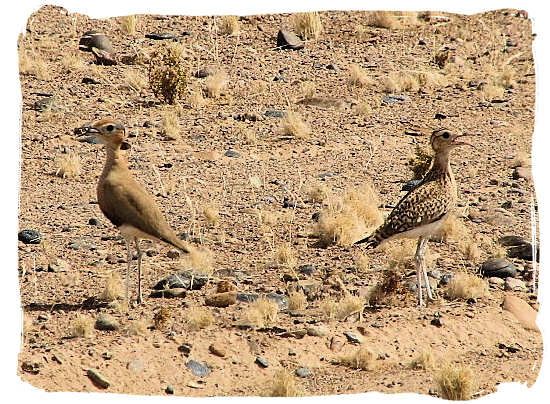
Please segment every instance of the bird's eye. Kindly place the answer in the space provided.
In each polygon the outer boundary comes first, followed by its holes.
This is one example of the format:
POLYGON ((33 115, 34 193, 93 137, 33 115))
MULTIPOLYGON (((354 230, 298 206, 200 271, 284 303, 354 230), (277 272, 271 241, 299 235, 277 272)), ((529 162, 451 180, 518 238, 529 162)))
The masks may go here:
POLYGON ((448 132, 444 132, 442 135, 443 138, 445 139, 449 139, 450 135, 450 133, 448 132))
POLYGON ((114 126, 112 125, 108 125, 107 127, 106 125, 106 129, 108 132, 112 132, 114 130, 114 126))

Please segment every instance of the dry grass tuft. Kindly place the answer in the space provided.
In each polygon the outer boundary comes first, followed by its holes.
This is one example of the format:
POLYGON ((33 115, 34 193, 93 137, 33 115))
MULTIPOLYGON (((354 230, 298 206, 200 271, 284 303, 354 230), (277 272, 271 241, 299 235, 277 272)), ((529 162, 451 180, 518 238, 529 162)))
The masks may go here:
POLYGON ((162 307, 154 314, 153 321, 155 329, 159 330, 163 330, 167 329, 168 325, 168 322, 171 320, 172 316, 171 310, 165 307, 162 307))
POLYGON ((307 298, 301 289, 298 291, 294 291, 289 293, 288 300, 288 304, 289 310, 304 310, 307 306, 307 298))
POLYGON ((367 25, 372 27, 392 29, 399 27, 399 23, 389 12, 385 11, 375 11, 369 13, 368 16, 367 25))
POLYGON ((510 165, 512 167, 510 168, 525 167, 530 167, 531 165, 530 161, 530 157, 528 153, 524 151, 517 151, 510 165))
POLYGON ((366 346, 362 345, 355 351, 347 355, 342 356, 337 358, 336 362, 354 369, 369 370, 373 370, 376 366, 376 358, 374 352, 366 346))
POLYGON ((328 319, 334 319, 343 320, 352 314, 357 313, 362 313, 363 309, 366 304, 365 298, 348 294, 345 297, 338 301, 333 299, 325 299, 320 305, 320 309, 325 315, 328 319))
POLYGON ((435 375, 435 381, 443 399, 452 400, 468 400, 474 392, 474 380, 472 371, 468 368, 462 365, 447 364, 435 375))
POLYGON ((210 276, 213 271, 213 256, 212 252, 208 249, 204 247, 189 247, 189 254, 184 254, 184 259, 191 268, 199 270, 210 276))
MULTIPOLYGON (((413 261, 416 250, 416 241, 413 239, 401 239, 390 242, 384 246, 384 250, 388 259, 388 266, 390 270, 402 270, 414 267, 414 263, 413 261)), ((427 251, 426 255, 428 255, 427 251)))
POLYGON ((51 77, 51 73, 47 63, 35 50, 30 51, 20 50, 19 53, 19 70, 21 75, 31 75, 35 76, 38 80, 49 80, 51 77))
POLYGON ((423 351, 416 356, 409 364, 412 369, 423 370, 431 370, 436 368, 436 360, 433 354, 429 351, 423 351))
POLYGON ((307 200, 313 203, 321 203, 327 199, 330 193, 329 188, 324 184, 315 184, 308 187, 306 191, 307 193, 307 200))
POLYGON ((297 385, 295 377, 291 374, 285 370, 280 370, 274 375, 273 384, 271 390, 269 393, 269 397, 295 397, 302 396, 303 392, 299 385, 297 385))
POLYGON ((84 62, 81 58, 79 53, 75 52, 69 52, 65 53, 64 52, 61 62, 62 65, 65 70, 70 73, 72 72, 76 72, 84 70, 86 68, 86 64, 84 62))
POLYGON ((446 217, 437 233, 432 236, 433 240, 448 241, 455 241, 459 242, 466 239, 470 237, 470 233, 467 227, 465 226, 464 221, 456 217, 456 215, 450 215, 446 217))
POLYGON ((369 292, 368 301, 370 305, 377 305, 387 303, 392 303, 392 299, 397 295, 397 293, 400 289, 400 282, 403 275, 394 270, 385 270, 382 274, 382 278, 369 292))
POLYGON ((125 16, 121 17, 120 22, 120 28, 123 34, 131 36, 135 36, 137 27, 139 19, 137 15, 128 15, 130 16, 125 16))
POLYGON ((276 265, 284 267, 291 269, 297 265, 297 259, 295 251, 291 243, 283 243, 277 247, 274 253, 274 260, 276 265))
POLYGON ((311 99, 315 97, 316 91, 316 84, 310 81, 300 82, 300 94, 303 99, 311 99))
POLYGON ((359 254, 354 257, 354 262, 357 272, 361 273, 365 273, 369 272, 370 266, 370 261, 369 257, 365 254, 359 254))
POLYGON ((482 243, 481 246, 483 250, 487 253, 488 258, 507 258, 507 248, 498 243, 499 242, 490 238, 482 243))
POLYGON ((258 216, 259 224, 260 226, 264 225, 270 227, 271 227, 275 226, 278 222, 280 218, 280 213, 275 211, 260 210, 259 212, 258 210, 258 216))
POLYGON ((233 36, 238 34, 240 30, 239 20, 237 16, 225 15, 220 18, 218 24, 218 32, 222 35, 233 36))
POLYGON ((161 123, 162 127, 162 133, 164 137, 168 140, 175 140, 178 138, 180 131, 180 126, 179 119, 178 115, 176 111, 172 109, 166 109, 161 113, 162 119, 161 123))
POLYGON ((223 90, 224 90, 228 83, 228 77, 224 70, 218 70, 214 75, 208 76, 205 82, 206 92, 207 97, 212 98, 217 98, 222 95, 223 90))
POLYGON ((373 112, 373 108, 371 106, 368 102, 361 102, 355 105, 354 104, 352 111, 354 115, 362 116, 364 117, 371 116, 373 112))
POLYGON ((208 225, 215 227, 219 224, 220 217, 219 212, 219 210, 215 207, 210 205, 206 205, 203 210, 203 214, 208 225))
POLYGON ((186 314, 187 328, 192 331, 197 331, 213 324, 214 318, 210 310, 206 308, 200 307, 193 307, 188 310, 186 314))
POLYGON ((201 90, 194 89, 188 99, 189 106, 194 109, 200 108, 206 104, 206 101, 201 90))
POLYGON ((273 326, 277 322, 279 307, 275 302, 266 298, 260 298, 250 304, 244 314, 245 321, 258 328, 264 328, 273 326))
POLYGON ((489 101, 495 100, 498 99, 503 99, 505 90, 503 87, 497 85, 489 84, 482 87, 482 94, 485 99, 489 101))
POLYGON ((446 296, 453 300, 458 299, 481 298, 486 296, 489 291, 487 282, 482 278, 476 275, 467 273, 460 273, 451 279, 446 290, 446 296))
POLYGON ((134 320, 127 326, 125 330, 125 334, 131 336, 142 336, 146 334, 147 332, 147 322, 143 320, 134 320))
POLYGON ((318 236, 321 244, 327 246, 333 244, 337 244, 345 246, 350 244, 358 240, 364 235, 369 233, 376 227, 384 221, 381 213, 378 208, 379 202, 379 197, 371 184, 367 183, 356 189, 350 189, 340 198, 333 197, 329 202, 327 207, 321 210, 318 221, 313 230, 314 234, 318 236))
POLYGON ((318 12, 306 12, 304 13, 297 13, 292 15, 291 20, 294 30, 303 40, 317 39, 320 35, 322 31, 322 23, 318 12))
POLYGON ((408 163, 410 168, 413 173, 413 179, 422 179, 427 173, 430 169, 432 165, 433 155, 433 151, 426 146, 417 145, 415 150, 415 154, 409 158, 408 163))
POLYGON ((458 246, 459 250, 463 253, 464 257, 466 260, 474 262, 480 259, 481 255, 481 250, 480 252, 479 244, 476 237, 472 235, 468 232, 467 234, 465 233, 464 237, 458 240, 458 246))
POLYGON ((307 139, 311 133, 311 130, 309 126, 302 118, 299 114, 293 111, 287 111, 285 118, 283 118, 281 125, 281 134, 284 136, 290 136, 294 137, 298 139, 307 139))
POLYGON ((361 87, 369 87, 374 84, 374 80, 370 77, 366 71, 356 64, 351 64, 349 72, 349 78, 348 82, 350 86, 361 87))
POLYGON ((411 92, 418 91, 420 87, 420 82, 418 76, 408 72, 401 71, 397 72, 391 72, 389 77, 395 84, 399 92, 407 91, 411 92))
POLYGON ((78 154, 70 152, 62 155, 56 158, 55 163, 56 168, 55 175, 61 178, 71 178, 75 177, 79 175, 81 171, 81 167, 80 158, 78 154))
POLYGON ((70 328, 70 335, 73 337, 83 337, 87 338, 91 337, 93 331, 94 323, 93 319, 89 317, 78 314, 76 318, 73 321, 70 328))
POLYGON ((123 297, 125 292, 122 280, 119 272, 113 271, 106 281, 104 290, 100 294, 99 298, 104 301, 110 302, 123 297))
POLYGON ((142 91, 148 86, 148 82, 147 78, 140 70, 128 68, 124 72, 124 76, 123 80, 124 82, 123 87, 133 91, 138 92, 138 93, 142 91))

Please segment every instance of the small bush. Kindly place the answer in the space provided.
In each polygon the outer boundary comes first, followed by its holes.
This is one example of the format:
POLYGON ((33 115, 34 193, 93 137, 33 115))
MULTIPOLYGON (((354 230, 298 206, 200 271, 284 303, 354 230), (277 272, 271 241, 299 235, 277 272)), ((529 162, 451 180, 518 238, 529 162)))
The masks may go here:
POLYGON ((155 95, 166 103, 173 104, 177 103, 184 96, 188 80, 188 75, 183 56, 183 50, 181 45, 175 43, 162 49, 156 56, 152 58, 149 67, 149 82, 151 89, 155 95))
POLYGON ((73 321, 71 325, 70 332, 71 337, 83 337, 87 338, 91 336, 93 331, 93 327, 94 323, 92 318, 84 316, 78 315, 73 321))
POLYGON ((449 283, 445 294, 452 300, 457 299, 481 298, 488 294, 488 285, 486 281, 478 276, 466 273, 461 273, 452 278, 449 283))
POLYGON ((369 370, 373 370, 376 366, 376 358, 374 353, 366 346, 362 346, 355 351, 347 355, 339 357, 336 362, 354 369, 369 370))
POLYGON ((244 319, 255 327, 262 328, 269 327, 275 325, 278 315, 279 308, 277 304, 271 300, 264 298, 260 298, 250 304, 250 305, 244 314, 244 319))
POLYGON ((435 377, 435 380, 442 398, 449 400, 468 400, 474 392, 474 381, 472 371, 465 366, 448 364, 439 371, 435 377))
POLYGON ((214 318, 210 310, 203 308, 199 308, 195 307, 189 309, 186 315, 188 329, 192 331, 197 331, 201 329, 205 328, 209 326, 214 322, 214 318))
POLYGON ((269 393, 269 397, 295 397, 302 396, 303 394, 302 390, 297 384, 294 376, 288 372, 284 370, 280 370, 274 375, 273 384, 271 390, 269 393))
POLYGON ((81 172, 81 168, 80 159, 78 155, 74 153, 68 153, 62 155, 55 160, 56 168, 55 175, 62 178, 70 178, 78 176, 81 172))
POLYGON ((302 310, 306 308, 307 304, 307 298, 304 293, 300 290, 295 292, 290 292, 288 298, 288 304, 289 310, 302 310))
POLYGON ((322 30, 322 23, 319 14, 316 12, 307 12, 303 13, 292 14, 292 23, 295 31, 303 40, 316 39, 319 37, 322 30))
POLYGON ((357 64, 351 64, 350 69, 349 83, 351 86, 362 87, 368 87, 373 85, 374 81, 369 77, 368 73, 357 64))
POLYGON ((110 302, 115 300, 124 296, 124 289, 122 280, 120 274, 117 272, 112 272, 110 276, 107 278, 104 290, 102 292, 100 295, 100 299, 106 301, 110 302))
POLYGON ((309 126, 301 117, 298 113, 292 111, 288 111, 282 121, 281 126, 281 134, 286 136, 290 136, 294 137, 298 139, 305 139, 309 137, 311 130, 309 126))
POLYGON ((226 35, 230 36, 238 34, 240 27, 238 17, 234 16, 227 15, 221 17, 218 23, 218 32, 222 35, 226 35))

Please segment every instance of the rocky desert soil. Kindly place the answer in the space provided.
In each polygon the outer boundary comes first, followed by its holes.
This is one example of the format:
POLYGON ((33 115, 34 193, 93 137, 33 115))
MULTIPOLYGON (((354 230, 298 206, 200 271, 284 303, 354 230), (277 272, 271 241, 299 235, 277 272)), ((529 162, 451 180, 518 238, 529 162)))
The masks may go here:
MULTIPOLYGON (((370 391, 444 395, 437 381, 446 365, 468 370, 469 398, 489 394, 501 382, 536 380, 542 356, 542 338, 534 323, 537 306, 536 266, 530 256, 533 187, 529 158, 534 119, 535 83, 531 25, 527 14, 518 10, 498 10, 469 16, 439 12, 377 16, 367 12, 319 12, 322 31, 297 50, 277 48, 279 29, 297 32, 290 14, 247 16, 237 18, 141 15, 134 19, 115 18, 95 20, 51 5, 34 12, 18 42, 23 96, 20 213, 20 234, 18 267, 24 320, 18 373, 24 381, 47 391, 94 391, 154 395, 212 396, 345 394, 370 391), (413 244, 370 252, 342 241, 325 247, 315 237, 320 213, 336 206, 343 194, 371 182, 378 195, 380 212, 387 214, 403 194, 402 188, 413 178, 410 159, 418 146, 427 146, 431 130, 440 127, 473 134, 473 147, 453 151, 452 163, 459 189, 458 235, 430 242, 430 276, 439 297, 423 309, 415 306, 413 244), (126 152, 132 172, 154 197, 174 229, 202 251, 201 259, 189 260, 169 247, 143 241, 145 303, 124 307, 116 274, 124 273, 127 264, 124 241, 98 209, 95 187, 104 162, 103 146, 78 139, 73 130, 108 115, 123 121, 131 148, 126 152), (179 105, 166 105, 152 93, 147 80, 150 54, 174 42, 182 45, 190 79, 179 105), (114 65, 98 65, 92 53, 79 50, 79 40, 90 29, 101 32, 112 41, 114 65), (459 297, 449 292, 450 285, 464 274, 475 274, 486 294, 459 297), (397 284, 375 304, 367 298, 390 266, 397 275, 397 284), (177 298, 152 289, 158 282, 178 272, 182 281, 177 298), (281 128, 289 112, 298 113, 311 130, 285 135, 281 128), (373 354, 366 366, 345 365, 341 359, 362 349, 373 354), (277 305, 251 315, 254 300, 263 296, 277 305), (213 307, 211 300, 218 290, 230 298, 228 307, 213 307), (215 72, 221 71, 219 91, 208 94, 215 72), (490 279, 481 269, 483 264, 503 269, 490 279), (422 354, 434 360, 415 367, 410 363, 422 354), (176 116, 175 132, 166 130, 169 116, 176 116), (360 309, 346 311, 345 302, 360 302, 360 309), (306 298, 295 307, 296 289, 306 298), (193 273, 193 285, 184 276, 193 273)), ((131 294, 135 297, 136 274, 133 270, 131 294)))

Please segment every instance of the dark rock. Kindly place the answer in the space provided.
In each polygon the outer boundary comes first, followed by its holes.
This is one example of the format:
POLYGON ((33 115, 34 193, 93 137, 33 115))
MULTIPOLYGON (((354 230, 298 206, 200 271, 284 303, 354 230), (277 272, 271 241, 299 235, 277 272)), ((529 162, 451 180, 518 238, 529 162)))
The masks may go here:
POLYGON ((258 356, 257 358, 256 356, 255 363, 257 363, 260 367, 264 368, 267 368, 269 366, 267 361, 266 361, 262 358, 258 356))
POLYGON ((278 110, 268 110, 263 114, 268 117, 278 118, 282 118, 286 117, 286 112, 278 110))
POLYGON ((279 30, 277 37, 277 48, 284 49, 299 50, 304 48, 304 44, 300 38, 294 33, 287 30, 279 30))
POLYGON ((92 52, 93 48, 111 53, 114 51, 110 40, 105 34, 95 30, 91 30, 84 33, 79 42, 79 49, 83 51, 92 52))
POLYGON ((212 65, 208 65, 196 71, 195 76, 195 77, 200 78, 205 78, 209 76, 215 75, 218 69, 216 66, 212 65))
POLYGON ((496 277, 502 278, 504 279, 508 277, 515 277, 517 274, 517 270, 514 264, 505 259, 501 258, 487 260, 482 264, 481 273, 485 278, 496 277))
POLYGON ((515 246, 527 244, 530 244, 529 240, 523 237, 515 235, 507 235, 498 239, 499 244, 503 245, 504 246, 515 246))
POLYGON ((190 354, 192 347, 192 345, 190 344, 183 344, 178 347, 178 351, 182 353, 186 356, 187 356, 190 354))
POLYGON ((232 149, 229 149, 225 154, 225 156, 235 158, 239 158, 241 156, 240 153, 232 149))
POLYGON ((185 364, 187 368, 189 368, 194 375, 198 377, 204 377, 209 375, 211 371, 209 367, 205 364, 198 362, 194 360, 190 360, 185 364))
POLYGON ((309 264, 305 264, 298 267, 298 272, 299 272, 306 275, 312 275, 316 270, 315 266, 309 264))
POLYGON ((60 112, 63 110, 62 109, 58 104, 54 96, 48 96, 35 101, 32 108, 33 109, 40 112, 44 112, 48 110, 52 111, 53 112, 60 112))
POLYGON ((191 290, 199 290, 205 285, 208 280, 208 275, 204 274, 204 273, 187 270, 170 276, 158 282, 153 288, 157 290, 180 288, 191 290))
POLYGON ((33 374, 38 374, 42 365, 40 362, 32 360, 24 360, 21 365, 21 369, 26 372, 33 374))
POLYGON ((363 342, 363 338, 361 335, 351 332, 347 332, 347 331, 342 333, 345 335, 349 342, 353 343, 360 344, 363 342))
POLYGON ((284 309, 288 307, 288 301, 286 297, 284 295, 275 293, 269 293, 265 295, 265 298, 274 302, 278 305, 280 309, 284 309))
POLYGON ((170 385, 168 385, 165 390, 166 394, 174 394, 175 392, 174 387, 170 385))
POLYGON ((186 288, 169 288, 167 289, 157 290, 152 292, 149 296, 153 298, 180 298, 185 297, 188 289, 186 288))
MULTIPOLYGON (((508 257, 513 258, 518 258, 524 260, 533 261, 533 249, 531 243, 527 243, 527 244, 516 246, 509 248, 507 253, 508 257)), ((536 261, 539 262, 539 258, 540 254, 539 248, 537 245, 536 252, 536 261)))
POLYGON ((85 76, 82 80, 82 84, 101 84, 100 82, 92 78, 86 77, 85 76))
POLYGON ((29 229, 25 229, 18 233, 18 240, 24 243, 25 244, 40 244, 43 239, 43 236, 38 232, 34 230, 29 229))
POLYGON ((339 70, 338 67, 333 64, 328 64, 326 67, 327 71, 328 70, 338 71, 339 70))
POLYGON ((443 321, 441 316, 437 313, 433 316, 435 317, 430 321, 430 324, 439 328, 443 326, 444 325, 444 321, 443 321))
POLYGON ((247 303, 251 303, 260 298, 260 295, 259 294, 249 293, 238 293, 236 297, 238 301, 247 303))
POLYGON ((213 354, 219 357, 225 357, 226 355, 226 351, 224 347, 220 344, 214 343, 209 346, 209 351, 213 354))
POLYGON ((422 46, 426 45, 426 41, 423 39, 419 39, 418 44, 418 45, 422 46))
POLYGON ((410 192, 420 184, 421 180, 411 180, 402 186, 401 190, 403 191, 410 192))
POLYGON ((448 273, 450 274, 445 274, 441 277, 440 282, 440 284, 445 285, 447 285, 454 276, 454 274, 452 274, 448 273))
POLYGON ((328 171, 330 172, 319 173, 321 174, 316 175, 316 179, 317 178, 321 180, 325 180, 327 178, 333 177, 339 175, 335 172, 328 171))
POLYGON ((312 375, 312 371, 308 368, 304 367, 301 367, 295 370, 296 377, 297 376, 301 378, 306 378, 311 376, 312 375))
POLYGON ((390 95, 386 96, 382 96, 382 102, 386 104, 390 104, 402 102, 406 102, 410 101, 410 98, 406 96, 402 95, 390 95))
POLYGON ((178 37, 174 34, 169 32, 162 32, 160 33, 154 33, 146 34, 145 37, 149 39, 158 40, 163 40, 174 39, 178 37))
POLYGON ((96 218, 90 218, 88 222, 89 224, 94 226, 98 225, 99 222, 98 221, 96 218))
POLYGON ((318 222, 320 214, 320 212, 316 212, 314 213, 313 213, 311 218, 313 222, 318 222))
POLYGON ((446 119, 447 117, 447 115, 440 113, 436 113, 435 118, 436 119, 443 120, 441 119, 446 119))

